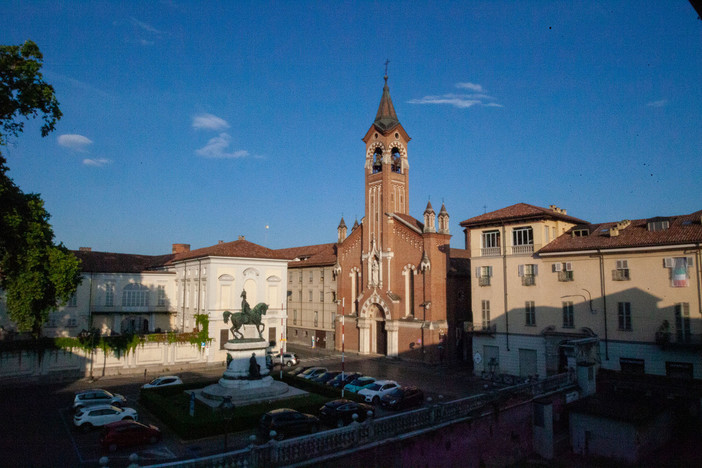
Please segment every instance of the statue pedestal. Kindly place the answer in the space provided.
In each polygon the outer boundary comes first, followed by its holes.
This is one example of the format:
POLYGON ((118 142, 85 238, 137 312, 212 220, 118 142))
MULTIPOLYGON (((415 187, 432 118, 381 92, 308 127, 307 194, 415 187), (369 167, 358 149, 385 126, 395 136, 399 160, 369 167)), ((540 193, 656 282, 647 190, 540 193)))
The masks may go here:
POLYGON ((276 381, 269 375, 269 370, 266 365, 266 351, 268 344, 265 340, 257 339, 245 339, 243 340, 230 340, 224 346, 232 360, 229 363, 227 369, 218 383, 204 388, 199 395, 202 399, 206 399, 205 403, 210 404, 223 401, 225 397, 230 397, 235 405, 245 403, 252 400, 259 400, 274 396, 278 396, 288 392, 288 385, 282 382, 276 381), (260 379, 252 379, 249 372, 252 355, 254 353, 256 362, 260 368, 260 379))

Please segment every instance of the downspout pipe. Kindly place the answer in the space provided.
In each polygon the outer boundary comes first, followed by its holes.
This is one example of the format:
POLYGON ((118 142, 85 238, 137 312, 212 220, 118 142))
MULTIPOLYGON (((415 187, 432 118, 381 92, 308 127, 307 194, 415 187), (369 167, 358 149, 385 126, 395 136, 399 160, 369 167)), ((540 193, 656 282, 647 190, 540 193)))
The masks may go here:
POLYGON ((508 292, 507 285, 508 287, 507 274, 507 260, 506 229, 504 223, 502 223, 502 252, 503 274, 504 305, 505 327, 506 343, 506 347, 507 351, 510 351, 509 338, 509 331, 508 308, 508 292))
POLYGON ((609 361, 608 346, 608 337, 607 314, 607 304, 605 284, 605 276, 603 255, 600 249, 598 253, 600 272, 600 278, 601 294, 603 302, 603 310, 604 330, 605 352, 605 359, 609 361))

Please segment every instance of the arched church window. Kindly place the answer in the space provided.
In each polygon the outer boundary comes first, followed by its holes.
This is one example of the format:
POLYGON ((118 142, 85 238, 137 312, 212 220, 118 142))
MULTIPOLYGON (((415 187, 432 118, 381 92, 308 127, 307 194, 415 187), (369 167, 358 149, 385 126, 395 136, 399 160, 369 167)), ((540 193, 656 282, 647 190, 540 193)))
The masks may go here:
POLYGON ((372 167, 373 173, 377 173, 382 171, 382 149, 380 148, 376 148, 373 159, 373 165, 372 167))
POLYGON ((392 151, 391 162, 392 160, 392 172, 397 173, 401 173, 402 171, 401 160, 401 156, 400 152, 397 148, 393 148, 392 151))

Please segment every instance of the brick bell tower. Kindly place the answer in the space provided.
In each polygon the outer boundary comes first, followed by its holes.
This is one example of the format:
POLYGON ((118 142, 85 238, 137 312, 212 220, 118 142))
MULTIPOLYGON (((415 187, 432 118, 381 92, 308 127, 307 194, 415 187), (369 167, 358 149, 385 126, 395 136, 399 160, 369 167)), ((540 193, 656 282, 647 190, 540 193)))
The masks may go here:
POLYGON ((387 270, 382 254, 392 243, 392 229, 387 214, 409 214, 409 166, 406 148, 410 138, 398 120, 390 95, 387 73, 384 77, 385 82, 379 107, 374 121, 363 140, 366 145, 365 170, 365 203, 364 236, 362 250, 365 263, 366 287, 375 287, 388 289, 387 278, 384 282, 384 274, 387 270))

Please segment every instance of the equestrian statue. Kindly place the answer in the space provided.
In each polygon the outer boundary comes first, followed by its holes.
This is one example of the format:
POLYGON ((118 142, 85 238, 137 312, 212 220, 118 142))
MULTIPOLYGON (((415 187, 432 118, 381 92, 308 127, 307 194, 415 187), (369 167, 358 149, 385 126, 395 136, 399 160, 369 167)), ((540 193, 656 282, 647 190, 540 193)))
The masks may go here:
POLYGON ((244 290, 241 295, 242 299, 242 303, 241 312, 232 313, 228 311, 223 312, 223 319, 226 324, 231 320, 232 325, 230 329, 235 339, 244 339, 244 335, 240 330, 242 326, 248 324, 255 325, 260 339, 263 339, 263 333, 265 326, 262 322, 262 316, 266 314, 268 305, 264 303, 259 303, 252 310, 246 299, 246 291, 244 290))

